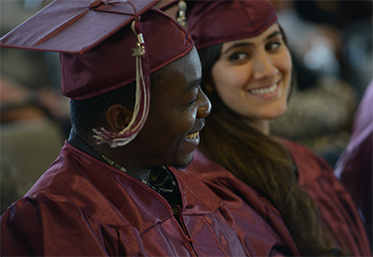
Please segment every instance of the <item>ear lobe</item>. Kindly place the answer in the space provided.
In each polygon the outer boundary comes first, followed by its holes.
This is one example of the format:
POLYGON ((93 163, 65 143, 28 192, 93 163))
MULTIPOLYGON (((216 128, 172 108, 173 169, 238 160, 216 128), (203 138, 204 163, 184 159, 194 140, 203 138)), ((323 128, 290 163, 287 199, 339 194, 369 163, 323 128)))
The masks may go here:
POLYGON ((127 107, 120 104, 112 104, 108 109, 106 113, 106 120, 108 123, 110 130, 117 132, 121 131, 127 127, 131 120, 134 112, 127 107))

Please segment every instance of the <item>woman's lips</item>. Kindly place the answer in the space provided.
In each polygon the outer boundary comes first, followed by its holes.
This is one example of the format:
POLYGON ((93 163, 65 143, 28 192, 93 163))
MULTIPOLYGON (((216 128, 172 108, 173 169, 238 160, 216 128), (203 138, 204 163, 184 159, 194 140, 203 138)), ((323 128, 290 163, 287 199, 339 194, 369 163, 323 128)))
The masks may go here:
POLYGON ((248 91, 254 95, 263 95, 271 93, 275 91, 278 87, 278 83, 277 83, 265 88, 259 88, 250 90, 248 91))

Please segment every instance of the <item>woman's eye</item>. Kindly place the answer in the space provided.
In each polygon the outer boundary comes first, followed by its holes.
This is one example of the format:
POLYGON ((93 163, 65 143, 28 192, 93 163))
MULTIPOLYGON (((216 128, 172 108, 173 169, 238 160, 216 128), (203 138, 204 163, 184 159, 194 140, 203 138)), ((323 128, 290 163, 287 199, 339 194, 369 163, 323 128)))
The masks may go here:
POLYGON ((236 52, 238 53, 233 53, 229 58, 229 60, 233 62, 237 61, 241 61, 247 58, 248 56, 248 54, 244 52, 236 52))
POLYGON ((266 46, 266 50, 269 50, 267 51, 278 49, 282 44, 281 42, 277 41, 276 42, 272 42, 267 44, 266 46))

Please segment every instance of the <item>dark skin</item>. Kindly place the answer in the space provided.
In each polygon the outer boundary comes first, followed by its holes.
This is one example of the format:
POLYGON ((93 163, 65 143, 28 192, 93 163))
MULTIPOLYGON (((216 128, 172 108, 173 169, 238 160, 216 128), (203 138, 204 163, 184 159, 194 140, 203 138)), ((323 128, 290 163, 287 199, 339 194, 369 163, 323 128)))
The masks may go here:
MULTIPOLYGON (((101 153, 143 179, 147 180, 152 169, 163 165, 184 168, 192 161, 193 151, 197 148, 199 141, 199 135, 194 134, 204 127, 204 118, 209 115, 211 108, 210 102, 200 88, 201 74, 201 66, 197 52, 194 48, 189 54, 182 58, 153 73, 150 110, 146 123, 135 139, 127 145, 113 149, 107 144, 98 145, 94 142, 93 133, 88 136, 78 135, 96 151, 101 153)), ((132 107, 115 103, 107 109, 106 114, 101 120, 97 127, 101 126, 111 131, 120 132, 128 125, 132 117, 132 107)))

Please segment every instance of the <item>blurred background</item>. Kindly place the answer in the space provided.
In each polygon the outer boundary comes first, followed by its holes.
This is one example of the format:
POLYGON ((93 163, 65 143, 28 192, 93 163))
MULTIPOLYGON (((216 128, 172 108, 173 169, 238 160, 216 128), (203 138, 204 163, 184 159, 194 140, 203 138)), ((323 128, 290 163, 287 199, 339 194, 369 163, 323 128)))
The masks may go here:
MULTIPOLYGON (((0 143, 1 149, 0 153, 1 189, 1 213, 5 210, 11 203, 21 197, 49 166, 56 158, 68 134, 70 128, 69 117, 69 100, 61 95, 60 84, 59 55, 55 53, 0 48, 0 143)), ((34 0, 0 0, 0 31, 2 36, 30 17, 52 1, 34 0)))
POLYGON ((356 1, 336 0, 332 1, 320 0, 303 0, 299 1, 285 0, 272 0, 278 12, 279 23, 283 28, 288 38, 289 47, 293 58, 294 71, 296 76, 295 85, 289 104, 289 108, 285 115, 271 123, 271 133, 308 145, 333 166, 348 142, 350 135, 352 118, 358 103, 372 78, 373 65, 372 54, 372 1, 356 1))
MULTIPOLYGON (((287 114, 271 123, 271 133, 307 145, 324 158, 333 166, 349 141, 353 115, 365 89, 373 77, 372 56, 372 1, 320 0, 283 0, 272 1, 278 11, 279 23, 286 32, 293 59, 296 78, 287 114)), ((0 53, 0 109, 1 213, 5 210, 11 203, 23 195, 57 156, 70 131, 69 114, 69 100, 61 95, 60 84, 59 54, 53 53, 1 48, 0 53)), ((51 2, 50 0, 0 0, 0 31, 2 36, 51 2)))

